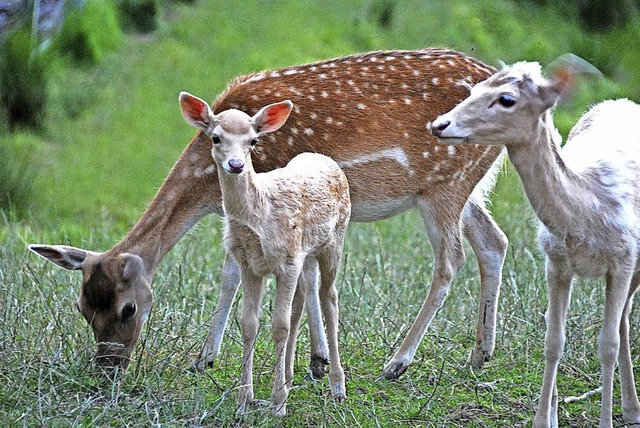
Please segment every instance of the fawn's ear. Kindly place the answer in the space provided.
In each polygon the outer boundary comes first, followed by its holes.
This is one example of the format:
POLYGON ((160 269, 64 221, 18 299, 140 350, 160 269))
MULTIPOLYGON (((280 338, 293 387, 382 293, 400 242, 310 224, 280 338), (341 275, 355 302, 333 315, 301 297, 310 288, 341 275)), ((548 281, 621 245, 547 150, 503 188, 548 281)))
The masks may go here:
POLYGON ((255 130, 259 134, 273 132, 279 129, 287 120, 292 110, 293 104, 290 100, 280 102, 268 105, 259 110, 251 119, 255 130))
POLYGON ((49 261, 67 270, 80 270, 83 262, 88 255, 95 255, 100 254, 74 247, 59 245, 51 245, 29 244, 28 249, 49 261))
POLYGON ((206 132, 211 129, 213 124, 215 121, 215 116, 207 103, 203 100, 187 92, 182 91, 179 96, 179 100, 182 114, 187 123, 197 128, 206 132))
POLYGON ((599 77, 603 75, 597 68, 581 58, 575 55, 569 53, 560 56, 549 64, 547 68, 547 73, 550 77, 551 81, 549 85, 541 88, 541 93, 547 104, 551 106, 560 100, 571 96, 579 83, 589 78, 599 77))

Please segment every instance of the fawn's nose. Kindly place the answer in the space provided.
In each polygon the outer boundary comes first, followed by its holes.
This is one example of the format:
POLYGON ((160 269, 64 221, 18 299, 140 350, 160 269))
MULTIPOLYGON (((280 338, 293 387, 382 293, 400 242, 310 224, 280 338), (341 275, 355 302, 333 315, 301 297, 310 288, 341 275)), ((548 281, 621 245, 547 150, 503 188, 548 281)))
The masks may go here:
POLYGON ((229 172, 234 173, 240 173, 243 171, 244 167, 244 163, 242 160, 236 159, 232 159, 228 160, 229 172))
POLYGON ((436 120, 432 125, 431 130, 432 134, 437 137, 441 136, 444 130, 451 124, 451 120, 447 120, 439 121, 441 120, 436 120))

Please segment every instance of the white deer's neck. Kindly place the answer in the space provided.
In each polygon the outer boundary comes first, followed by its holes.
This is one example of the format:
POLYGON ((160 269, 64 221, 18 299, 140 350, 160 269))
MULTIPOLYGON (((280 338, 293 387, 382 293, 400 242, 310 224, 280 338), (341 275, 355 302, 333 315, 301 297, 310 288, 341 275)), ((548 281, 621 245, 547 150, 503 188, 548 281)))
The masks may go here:
POLYGON ((519 174, 527 196, 536 214, 542 223, 553 233, 559 235, 570 234, 578 225, 576 219, 576 213, 589 212, 583 208, 590 206, 594 198, 589 181, 569 169, 558 152, 558 146, 553 139, 556 133, 550 114, 542 117, 533 133, 535 137, 532 141, 519 144, 514 144, 507 147, 509 158, 519 174))
POLYGON ((218 166, 218 171, 224 209, 224 213, 228 220, 236 221, 251 227, 259 224, 264 212, 265 206, 265 200, 257 174, 248 163, 245 170, 242 174, 234 174, 228 173, 218 166))

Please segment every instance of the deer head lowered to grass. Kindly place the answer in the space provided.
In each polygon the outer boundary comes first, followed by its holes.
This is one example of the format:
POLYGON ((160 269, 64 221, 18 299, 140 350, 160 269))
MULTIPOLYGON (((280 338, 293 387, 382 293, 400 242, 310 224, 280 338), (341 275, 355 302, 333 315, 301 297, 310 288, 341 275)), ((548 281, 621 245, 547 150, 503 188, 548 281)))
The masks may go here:
MULTIPOLYGON (((489 77, 495 70, 474 59, 450 50, 426 49, 411 51, 382 51, 347 56, 330 60, 239 77, 212 103, 214 114, 233 107, 254 115, 263 105, 286 99, 293 100, 294 106, 290 119, 276 132, 266 135, 270 150, 255 149, 252 158, 256 171, 261 172, 284 166, 300 152, 320 152, 337 161, 349 179, 352 207, 352 221, 372 221, 387 218, 417 206, 422 214, 435 257, 434 271, 427 297, 408 334, 383 371, 385 378, 395 379, 407 369, 426 331, 447 294, 450 284, 464 262, 462 235, 466 237, 475 253, 480 269, 481 290, 478 299, 477 337, 469 360, 478 369, 491 355, 495 345, 496 311, 507 240, 484 206, 483 195, 491 186, 501 148, 472 145, 449 150, 438 144, 435 138, 424 133, 425 125, 466 97, 470 86, 489 77)), ((83 270, 82 309, 98 340, 121 343, 127 355, 137 340, 139 330, 127 326, 142 324, 150 295, 150 282, 161 259, 191 227, 207 213, 223 214, 217 171, 210 153, 211 139, 200 131, 184 151, 142 217, 120 243, 102 254, 58 246, 31 246, 32 250, 64 268, 83 270), (135 280, 123 278, 122 260, 127 254, 141 258, 143 268, 135 280), (139 288, 146 299, 137 303, 129 324, 122 322, 122 310, 129 299, 129 288, 139 288), (113 335, 117 328, 123 331, 120 336, 113 335)), ((202 370, 213 362, 219 351, 227 318, 239 284, 239 267, 230 255, 224 262, 219 298, 209 334, 195 363, 202 370)), ((321 376, 328 353, 320 319, 318 297, 309 292, 306 298, 309 319, 312 369, 315 376, 321 376)), ((316 281, 316 272, 310 269, 300 280, 308 282, 316 281)))
POLYGON ((583 115, 572 130, 564 147, 560 150, 560 139, 549 111, 579 74, 592 73, 593 68, 574 56, 563 56, 551 66, 551 80, 544 78, 537 63, 518 63, 504 69, 473 88, 468 98, 432 123, 432 132, 444 143, 462 147, 468 144, 506 145, 509 158, 517 170, 528 198, 540 220, 539 241, 546 254, 546 268, 548 291, 547 328, 545 342, 545 368, 539 407, 534 420, 534 427, 558 426, 556 375, 565 340, 565 325, 573 277, 605 277, 606 297, 603 324, 599 340, 599 353, 602 369, 602 401, 600 427, 612 427, 613 378, 616 360, 619 364, 621 384, 623 417, 628 424, 640 424, 640 403, 637 397, 631 359, 629 337, 629 315, 634 294, 640 283, 640 106, 628 100, 611 100, 600 103, 583 115))

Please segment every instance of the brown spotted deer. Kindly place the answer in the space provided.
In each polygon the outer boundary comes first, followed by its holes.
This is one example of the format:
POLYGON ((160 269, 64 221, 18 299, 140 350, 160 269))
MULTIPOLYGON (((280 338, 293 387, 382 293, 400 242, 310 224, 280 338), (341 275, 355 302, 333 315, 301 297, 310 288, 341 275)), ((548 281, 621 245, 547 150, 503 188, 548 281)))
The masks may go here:
POLYGON ((505 145, 509 157, 520 176, 524 189, 540 221, 539 241, 546 254, 546 270, 548 289, 547 328, 545 342, 545 368, 539 407, 534 420, 534 427, 558 426, 556 374, 566 337, 564 329, 574 277, 606 277, 606 292, 604 318, 599 341, 599 356, 602 368, 602 401, 600 427, 612 427, 613 381, 616 359, 620 370, 623 416, 626 424, 640 425, 640 405, 636 391, 629 342, 629 318, 634 294, 640 283, 640 106, 627 100, 605 101, 592 108, 574 126, 564 147, 560 149, 561 138, 554 126, 550 111, 576 75, 591 71, 591 67, 574 57, 566 55, 553 64, 551 81, 543 78, 538 63, 518 63, 502 70, 486 81, 474 87, 469 98, 433 122, 432 131, 442 142, 462 147, 467 144, 505 145))
MULTIPOLYGON (((300 152, 319 152, 336 160, 349 178, 353 221, 362 222, 384 219, 418 206, 435 256, 434 270, 428 295, 408 334, 382 373, 388 379, 395 379, 407 369, 427 329, 448 293, 450 284, 464 262, 462 233, 477 256, 481 279, 476 342, 469 359, 472 366, 478 368, 491 356, 495 343, 496 311, 507 240, 484 206, 483 193, 491 188, 501 147, 474 145, 447 148, 437 143, 437 139, 424 132, 427 124, 468 96, 470 86, 491 76, 495 70, 475 59, 450 50, 428 49, 412 51, 381 51, 353 55, 320 62, 243 76, 234 80, 212 105, 214 114, 232 107, 254 115, 262 106, 285 99, 293 100, 294 108, 285 126, 267 136, 268 152, 257 146, 252 159, 257 172, 283 167, 300 152)), ((83 282, 78 306, 93 329, 97 342, 123 345, 98 347, 98 362, 127 361, 151 305, 151 279, 162 258, 196 222, 209 213, 223 214, 217 171, 210 154, 211 140, 200 131, 182 154, 140 220, 118 245, 101 254, 74 248, 45 245, 31 245, 30 249, 64 268, 83 270, 83 282)), ((212 363, 218 353, 227 319, 239 284, 239 268, 230 255, 224 261, 220 295, 206 342, 195 364, 201 369, 212 363)), ((316 303, 309 305, 312 371, 319 376, 328 357, 316 303)), ((305 272, 300 281, 316 281, 316 272, 305 272)), ((307 296, 308 302, 318 296, 307 296)))
POLYGON ((291 314, 294 296, 303 265, 318 264, 321 280, 319 296, 327 328, 330 357, 329 375, 332 395, 339 401, 346 399, 345 378, 338 351, 338 297, 334 282, 338 271, 351 208, 347 178, 336 162, 327 156, 316 153, 302 153, 295 156, 285 167, 257 174, 253 168, 251 154, 263 137, 279 129, 286 121, 292 109, 292 102, 284 101, 263 107, 252 117, 239 110, 231 109, 214 114, 206 102, 183 91, 180 96, 181 112, 188 123, 204 132, 212 141, 212 154, 216 165, 224 209, 225 229, 224 244, 240 266, 244 302, 242 316, 243 360, 238 412, 242 414, 255 401, 252 380, 254 343, 258 333, 260 308, 265 275, 276 275, 276 294, 272 325, 276 356, 275 373, 271 402, 272 412, 279 417, 285 416, 289 385, 293 378, 293 360, 300 314, 291 314))

